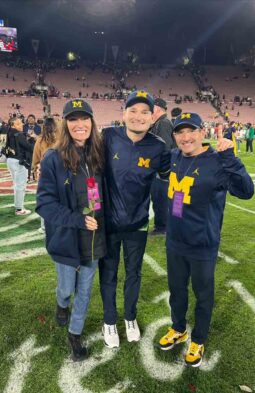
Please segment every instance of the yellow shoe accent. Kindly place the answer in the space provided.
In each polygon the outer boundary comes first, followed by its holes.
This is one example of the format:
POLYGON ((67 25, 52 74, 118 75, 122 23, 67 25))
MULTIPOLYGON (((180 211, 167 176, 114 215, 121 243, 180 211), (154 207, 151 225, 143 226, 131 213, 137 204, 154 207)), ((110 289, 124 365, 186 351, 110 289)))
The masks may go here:
POLYGON ((185 357, 185 361, 187 365, 194 367, 198 367, 201 365, 204 352, 204 345, 202 344, 198 344, 194 342, 191 342, 189 346, 188 350, 185 357))
POLYGON ((161 338, 159 342, 161 350, 167 350, 172 349, 175 345, 179 344, 188 340, 188 334, 186 330, 182 333, 177 331, 172 328, 168 328, 168 333, 161 338))

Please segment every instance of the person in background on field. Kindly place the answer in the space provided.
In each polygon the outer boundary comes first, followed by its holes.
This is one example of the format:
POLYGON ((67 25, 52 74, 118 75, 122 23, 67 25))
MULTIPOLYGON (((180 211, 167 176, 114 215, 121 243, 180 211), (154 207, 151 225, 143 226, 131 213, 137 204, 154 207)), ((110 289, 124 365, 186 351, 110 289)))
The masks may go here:
POLYGON ((227 127, 223 129, 223 137, 225 138, 233 141, 234 149, 234 153, 236 157, 237 155, 237 150, 236 135, 236 131, 235 122, 233 121, 231 121, 227 127))
MULTIPOLYGON (((167 180, 160 179, 158 174, 153 181, 151 191, 152 206, 154 211, 154 229, 149 233, 151 236, 160 235, 166 235, 166 227, 167 213, 166 215, 168 201, 167 194, 168 184, 167 180)), ((153 134, 163 139, 166 145, 166 149, 170 150, 176 146, 172 136, 172 122, 168 119, 167 114, 167 105, 166 101, 161 98, 156 98, 154 104, 153 120, 154 122, 150 130, 153 134)))
POLYGON ((248 123, 247 125, 247 129, 245 134, 246 146, 246 153, 250 152, 253 153, 253 149, 254 131, 254 127, 252 127, 251 123, 248 123))
POLYGON ((103 158, 104 157, 102 144, 90 105, 82 99, 76 99, 67 102, 64 107, 61 134, 54 149, 49 149, 41 163, 41 171, 38 186, 36 212, 45 220, 46 242, 46 247, 55 264, 57 273, 57 283, 56 296, 57 300, 56 315, 56 321, 61 326, 67 325, 69 321, 68 338, 73 360, 79 361, 85 359, 88 355, 87 348, 80 342, 90 299, 93 280, 98 264, 98 259, 103 257, 106 253, 103 198, 102 191, 102 180, 104 163, 103 158), (69 320, 69 308, 72 293, 74 298, 69 320))
POLYGON ((23 133, 23 124, 21 118, 15 116, 9 120, 10 129, 8 129, 6 143, 6 148, 7 166, 11 174, 12 179, 13 183, 14 193, 14 198, 15 214, 19 216, 24 216, 30 214, 32 210, 24 209, 24 201, 26 189, 28 173, 28 169, 31 163, 26 160, 27 155, 32 153, 32 146, 28 143, 24 134, 23 133))
MULTIPOLYGON (((58 130, 57 125, 53 117, 49 117, 45 119, 42 128, 42 132, 38 137, 35 143, 33 152, 32 165, 32 170, 36 178, 36 172, 40 163, 48 149, 53 147, 55 145, 57 138, 57 134, 58 130)), ((41 217, 41 226, 38 231, 41 233, 45 232, 44 220, 41 217)))

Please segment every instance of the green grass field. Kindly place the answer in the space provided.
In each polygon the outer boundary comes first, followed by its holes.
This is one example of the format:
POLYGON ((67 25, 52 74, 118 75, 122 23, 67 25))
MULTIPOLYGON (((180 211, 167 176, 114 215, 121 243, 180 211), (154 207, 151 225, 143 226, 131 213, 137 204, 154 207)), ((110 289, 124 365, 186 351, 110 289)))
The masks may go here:
MULTIPOLYGON (((158 341, 170 324, 170 314, 166 299, 168 298, 164 238, 149 238, 143 268, 142 286, 138 306, 138 319, 143 336, 140 343, 128 343, 125 338, 125 331, 123 317, 123 285, 124 275, 122 263, 119 275, 118 298, 118 307, 119 317, 118 326, 121 342, 120 350, 111 350, 104 347, 101 334, 102 318, 102 306, 97 275, 95 282, 89 313, 83 335, 85 341, 89 342, 90 358, 82 363, 72 363, 66 343, 67 329, 56 326, 54 318, 55 306, 55 275, 54 266, 47 254, 43 252, 43 238, 36 232, 41 223, 37 217, 26 222, 27 218, 14 216, 12 207, 2 207, 13 203, 13 196, 0 196, 0 352, 1 356, 0 379, 0 392, 9 393, 42 393, 135 392, 184 393, 194 391, 201 393, 230 393, 241 392, 239 385, 245 385, 255 392, 255 288, 254 284, 255 274, 255 199, 244 201, 228 196, 222 233, 221 256, 218 260, 216 273, 215 306, 209 338, 205 349, 205 359, 200 369, 192 369, 184 366, 183 354, 186 344, 171 351, 163 352, 158 347, 158 341)), ((255 175, 255 155, 247 155, 242 151, 241 156, 249 172, 255 175)), ((189 325, 193 326, 194 297, 190 291, 190 305, 188 315, 189 325)), ((26 195, 26 202, 33 202, 36 196, 26 195)), ((34 203, 26 206, 34 210, 34 203)))

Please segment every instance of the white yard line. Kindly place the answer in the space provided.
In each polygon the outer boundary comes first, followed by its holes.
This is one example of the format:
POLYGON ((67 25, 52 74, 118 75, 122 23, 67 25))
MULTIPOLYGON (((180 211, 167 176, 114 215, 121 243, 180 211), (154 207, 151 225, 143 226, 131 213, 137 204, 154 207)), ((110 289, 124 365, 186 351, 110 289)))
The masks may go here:
POLYGON ((228 286, 229 286, 235 289, 235 290, 239 295, 244 302, 251 308, 254 314, 255 314, 255 297, 250 294, 245 288, 241 282, 237 280, 231 280, 228 282, 228 286))
POLYGON ((10 231, 8 230, 14 229, 21 226, 26 224, 27 223, 31 221, 36 220, 40 218, 38 214, 36 213, 32 213, 25 218, 21 220, 20 219, 20 216, 17 216, 17 220, 20 220, 17 223, 9 225, 9 226, 0 227, 0 233, 3 232, 10 231))
POLYGON ((151 257, 149 255, 145 253, 143 259, 151 268, 154 272, 160 276, 166 276, 167 274, 166 270, 165 270, 151 257))
POLYGON ((34 231, 30 231, 23 234, 16 236, 18 235, 8 238, 7 238, 0 240, 0 247, 3 246, 7 246, 19 244, 24 244, 33 241, 42 239, 46 236, 43 234, 37 233, 34 231))
MULTIPOLYGON (((14 207, 14 204, 12 203, 10 204, 8 204, 0 206, 0 209, 4 209, 12 207, 14 207)), ((36 203, 36 201, 28 201, 23 203, 25 204, 23 205, 31 205, 36 203)))
POLYGON ((14 363, 11 368, 9 378, 6 386, 3 393, 21 393, 25 384, 25 380, 30 371, 32 367, 32 358, 43 352, 47 351, 50 347, 49 345, 42 347, 36 347, 36 341, 35 336, 32 336, 26 340, 18 349, 13 352, 10 356, 14 363))
POLYGON ((228 256, 220 251, 218 253, 218 257, 219 257, 225 260, 225 262, 226 262, 230 264, 235 265, 241 263, 238 260, 234 259, 233 258, 228 256))
POLYGON ((6 278, 10 277, 11 273, 10 275, 10 272, 3 272, 5 273, 1 273, 0 276, 0 280, 2 280, 6 278))
POLYGON ((29 249, 30 250, 26 249, 20 250, 16 252, 4 253, 0 254, 0 263, 4 262, 8 262, 12 261, 21 260, 27 258, 43 255, 47 254, 46 248, 42 247, 41 248, 29 249))
POLYGON ((255 211, 245 208, 239 206, 229 202, 227 202, 227 205, 229 205, 236 208, 241 210, 244 211, 249 212, 247 213, 255 214, 255 211))

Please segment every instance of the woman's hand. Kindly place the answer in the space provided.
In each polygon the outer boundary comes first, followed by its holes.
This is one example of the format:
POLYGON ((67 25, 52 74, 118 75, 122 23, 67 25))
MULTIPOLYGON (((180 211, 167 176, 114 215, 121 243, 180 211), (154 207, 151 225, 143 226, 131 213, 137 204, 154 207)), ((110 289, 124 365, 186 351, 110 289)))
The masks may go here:
POLYGON ((96 219, 90 216, 86 216, 85 219, 85 225, 87 229, 93 231, 98 229, 98 225, 96 219))

